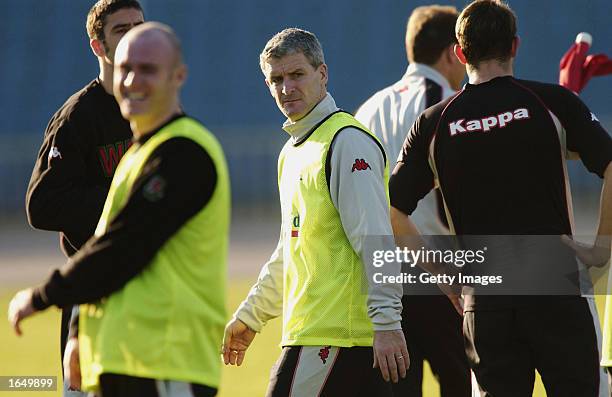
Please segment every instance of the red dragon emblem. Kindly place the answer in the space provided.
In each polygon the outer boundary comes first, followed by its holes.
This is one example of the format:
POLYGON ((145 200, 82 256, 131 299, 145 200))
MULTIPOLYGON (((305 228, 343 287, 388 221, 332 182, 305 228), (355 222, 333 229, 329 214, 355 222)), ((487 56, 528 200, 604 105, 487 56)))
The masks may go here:
POLYGON ((320 349, 319 354, 318 354, 324 364, 326 364, 326 361, 329 356, 329 354, 331 346, 327 346, 320 349))
POLYGON ((370 165, 363 159, 355 159, 355 161, 352 167, 352 171, 351 172, 359 171, 369 169, 371 169, 370 165))

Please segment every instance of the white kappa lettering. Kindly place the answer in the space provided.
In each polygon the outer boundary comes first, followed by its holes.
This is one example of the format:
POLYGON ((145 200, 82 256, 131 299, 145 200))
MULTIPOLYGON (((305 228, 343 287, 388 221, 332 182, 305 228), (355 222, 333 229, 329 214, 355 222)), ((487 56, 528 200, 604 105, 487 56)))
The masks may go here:
POLYGON ((464 121, 464 119, 461 119, 456 121, 449 124, 450 132, 451 136, 453 136, 457 134, 457 133, 466 132, 465 128, 461 125, 464 121))
POLYGON ((493 127, 494 127, 498 124, 497 119, 498 121, 497 117, 492 116, 490 117, 489 117, 482 119, 483 129, 484 132, 488 131, 493 127))
POLYGON ((466 126, 468 131, 473 131, 480 130, 482 129, 482 125, 480 121, 481 120, 470 120, 467 124, 466 126))
POLYGON ((514 111, 514 119, 518 120, 521 119, 525 119, 529 118, 529 114, 527 109, 523 108, 521 108, 514 111))
POLYGON ((496 127, 503 128, 515 120, 528 119, 529 117, 529 111, 525 108, 519 108, 512 111, 507 111, 494 116, 487 116, 482 118, 465 121, 465 119, 460 119, 449 123, 449 134, 452 136, 469 131, 482 131, 487 132, 496 127))
POLYGON ((513 117, 513 114, 510 112, 505 112, 498 116, 499 120, 499 127, 501 128, 505 126, 508 122, 512 121, 513 117))

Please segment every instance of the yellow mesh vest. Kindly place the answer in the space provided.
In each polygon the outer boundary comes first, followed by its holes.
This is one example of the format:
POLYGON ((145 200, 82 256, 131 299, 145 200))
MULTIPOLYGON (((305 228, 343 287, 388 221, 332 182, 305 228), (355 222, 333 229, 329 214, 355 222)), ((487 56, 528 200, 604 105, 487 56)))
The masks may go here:
MULTIPOLYGON (((217 175, 216 187, 208 204, 183 225, 161 248, 148 266, 121 289, 96 303, 80 306, 79 343, 83 387, 88 390, 96 390, 100 373, 114 373, 140 377, 183 381, 218 387, 220 380, 220 362, 218 350, 221 344, 226 316, 225 307, 226 265, 230 212, 230 194, 228 172, 221 146, 210 133, 194 120, 183 116, 164 127, 140 147, 132 146, 122 159, 116 171, 95 235, 99 236, 105 233, 107 226, 125 205, 132 187, 148 157, 164 141, 177 137, 185 137, 201 145, 213 160, 217 175)), ((184 170, 196 177, 198 170, 184 170)))
MULTIPOLYGON (((280 196, 282 213, 282 229, 284 272, 283 328, 281 345, 328 345, 344 347, 372 345, 373 329, 367 313, 367 285, 361 260, 352 248, 342 226, 339 214, 332 202, 326 177, 326 163, 329 149, 335 135, 345 127, 356 127, 376 139, 374 135, 348 113, 338 112, 328 117, 304 142, 295 146, 291 141, 287 142, 280 155, 278 168, 280 196)), ((385 165, 385 186, 387 186, 389 170, 385 165)))

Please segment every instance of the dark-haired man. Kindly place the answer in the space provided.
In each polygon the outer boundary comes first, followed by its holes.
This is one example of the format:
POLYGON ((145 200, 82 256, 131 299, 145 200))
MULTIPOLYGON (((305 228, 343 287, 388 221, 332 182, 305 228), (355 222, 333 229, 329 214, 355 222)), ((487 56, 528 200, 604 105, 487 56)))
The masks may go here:
MULTIPOLYGON (((402 79, 372 96, 358 110, 355 117, 371 130, 382 142, 392 165, 396 160, 409 129, 422 111, 454 94, 458 90, 465 75, 465 67, 452 52, 456 39, 454 29, 458 14, 457 8, 450 6, 430 5, 415 8, 408 20, 406 32, 406 50, 409 66, 402 79)), ((411 356, 411 365, 406 378, 393 385, 395 396, 422 396, 423 361, 427 360, 440 385, 441 396, 455 397, 470 396, 471 389, 469 368, 464 350, 461 328, 461 317, 447 298, 441 294, 437 286, 432 285, 419 296, 407 294, 402 297, 402 326, 411 356)), ((442 218, 437 190, 433 190, 419 202, 416 210, 410 216, 421 234, 431 236, 448 234, 444 215, 442 218)))
MULTIPOLYGON (((423 112, 410 131, 390 182, 393 227, 397 236, 417 235, 415 227, 406 215, 412 212, 418 200, 436 185, 440 185, 451 231, 459 235, 551 235, 559 242, 558 236, 572 234, 569 191, 566 186, 565 154, 570 151, 577 153, 586 167, 604 179, 599 234, 605 240, 612 226, 610 185, 612 176, 612 141, 597 119, 573 92, 558 86, 513 78, 513 62, 519 42, 516 32, 516 17, 510 8, 501 1, 479 0, 468 5, 459 16, 456 27, 458 43, 455 54, 467 67, 469 82, 461 92, 423 112)), ((597 346, 593 320, 586 300, 576 293, 556 296, 488 296, 476 294, 466 296, 464 322, 466 352, 483 394, 487 396, 531 396, 537 368, 549 396, 597 396, 599 379, 597 346)))
MULTIPOLYGON (((112 92, 114 53, 119 40, 132 27, 144 22, 143 10, 137 0, 99 0, 90 10, 87 17, 86 26, 90 46, 99 63, 99 75, 65 102, 49 121, 28 188, 26 199, 26 209, 29 223, 35 228, 60 232, 61 247, 66 256, 72 256, 92 235, 101 213, 115 169, 120 159, 131 144, 132 133, 129 124, 122 116, 112 92)), ((71 307, 66 307, 62 309, 61 336, 61 354, 63 358, 67 338, 71 307)))

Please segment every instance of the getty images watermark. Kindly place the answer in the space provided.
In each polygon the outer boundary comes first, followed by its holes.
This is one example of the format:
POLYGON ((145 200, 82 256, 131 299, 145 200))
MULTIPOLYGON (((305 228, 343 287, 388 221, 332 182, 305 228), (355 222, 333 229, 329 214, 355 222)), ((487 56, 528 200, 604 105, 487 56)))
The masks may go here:
POLYGON ((503 275, 477 275, 465 274, 459 271, 467 265, 482 264, 486 261, 485 255, 488 247, 476 250, 468 249, 461 250, 441 249, 428 249, 424 247, 414 250, 397 247, 392 250, 373 250, 372 255, 372 265, 377 268, 382 268, 385 264, 396 263, 402 263, 413 269, 420 263, 434 264, 439 267, 443 266, 448 269, 445 273, 432 274, 425 272, 402 272, 398 275, 389 275, 379 272, 373 273, 373 281, 378 284, 392 283, 405 284, 446 284, 450 285, 461 284, 478 284, 482 285, 499 284, 503 282, 503 275), (456 272, 449 266, 455 266, 456 272))
POLYGON ((569 296, 602 295, 612 293, 612 283, 608 286, 608 275, 612 281, 612 273, 608 273, 610 262, 610 236, 573 236, 569 245, 566 237, 555 235, 465 235, 460 236, 401 236, 396 239, 392 236, 368 236, 364 241, 364 251, 362 256, 370 283, 383 284, 404 284, 404 294, 419 295, 428 295, 439 293, 439 288, 430 288, 443 284, 463 288, 463 293, 479 295, 524 295, 539 296, 562 295, 569 296), (583 262, 580 257, 597 259, 595 265, 583 262))

